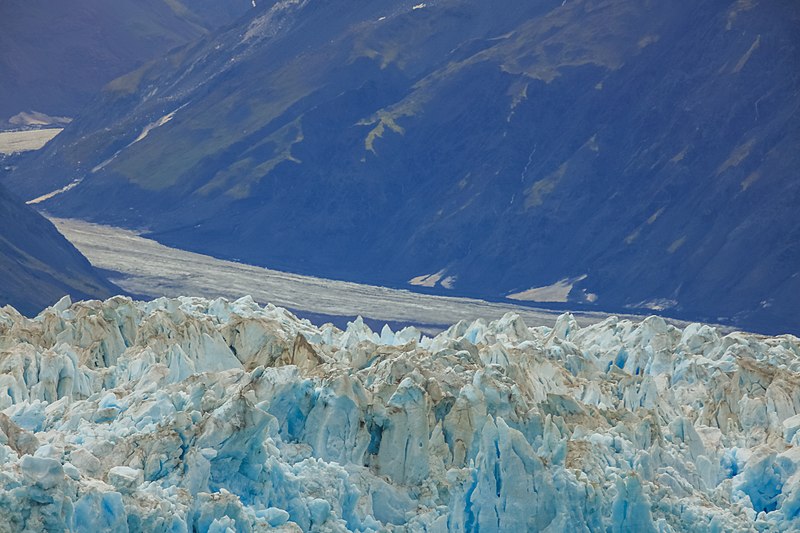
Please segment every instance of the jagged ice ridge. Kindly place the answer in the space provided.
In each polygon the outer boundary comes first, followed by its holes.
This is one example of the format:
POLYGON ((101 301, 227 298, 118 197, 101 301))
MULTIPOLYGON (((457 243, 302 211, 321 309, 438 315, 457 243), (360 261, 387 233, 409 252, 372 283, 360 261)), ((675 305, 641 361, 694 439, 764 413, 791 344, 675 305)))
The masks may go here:
POLYGON ((528 327, 513 313, 493 322, 460 322, 432 339, 411 328, 373 332, 359 319, 342 331, 329 324, 317 327, 275 306, 261 307, 248 297, 234 302, 188 298, 135 302, 118 296, 104 302, 61 302, 29 320, 8 306, 0 310, 0 531, 454 531, 785 531, 800 528, 800 339, 788 335, 770 338, 742 332, 722 336, 712 327, 696 324, 681 330, 654 316, 637 323, 613 317, 583 329, 566 313, 551 327, 528 327))

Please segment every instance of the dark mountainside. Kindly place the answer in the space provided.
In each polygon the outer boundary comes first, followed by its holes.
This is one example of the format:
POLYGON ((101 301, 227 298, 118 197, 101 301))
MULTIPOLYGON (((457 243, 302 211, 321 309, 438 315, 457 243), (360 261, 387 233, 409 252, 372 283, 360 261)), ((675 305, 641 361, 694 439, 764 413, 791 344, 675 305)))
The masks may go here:
POLYGON ((154 238, 169 245, 284 270, 401 287, 414 277, 442 273, 433 291, 497 299, 532 288, 575 279, 568 305, 611 311, 653 308, 684 318, 725 322, 766 333, 800 332, 800 181, 795 178, 800 164, 800 9, 796 2, 705 1, 641 2, 631 0, 544 2, 444 0, 413 9, 414 1, 299 1, 257 8, 236 26, 204 38, 110 84, 100 99, 41 152, 25 157, 7 180, 28 199, 82 178, 81 184, 43 204, 51 212, 129 227, 149 227, 154 238))
POLYGON ((103 279, 91 266, 89 262, 63 237, 51 223, 0 186, 0 274, 0 306, 10 304, 26 315, 34 315, 45 307, 54 303, 67 294, 77 299, 104 298, 123 293, 121 289, 103 279))
POLYGON ((167 0, 4 0, 0 4, 0 126, 18 113, 36 111, 56 116, 71 116, 88 103, 105 83, 178 46, 200 37, 211 30, 232 22, 252 7, 249 0, 194 0, 190 1, 167 0))

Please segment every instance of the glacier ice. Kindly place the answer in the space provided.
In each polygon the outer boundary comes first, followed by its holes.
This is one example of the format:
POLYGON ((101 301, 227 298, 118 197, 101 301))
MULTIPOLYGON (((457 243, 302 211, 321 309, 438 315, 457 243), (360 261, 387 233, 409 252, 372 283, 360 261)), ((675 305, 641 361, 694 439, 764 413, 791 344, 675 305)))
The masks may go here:
POLYGON ((636 322, 614 318, 583 328, 567 313, 551 327, 529 327, 513 313, 495 321, 460 322, 432 339, 411 328, 373 332, 358 318, 343 331, 331 325, 316 326, 272 305, 261 307, 248 297, 235 301, 183 298, 136 302, 118 296, 104 302, 60 302, 30 320, 9 307, 0 309, 0 531, 423 531, 434 532, 547 531, 667 532, 674 531, 784 531, 800 529, 800 340, 792 336, 767 337, 739 332, 724 335, 710 326, 693 324, 682 330, 655 316, 636 322))

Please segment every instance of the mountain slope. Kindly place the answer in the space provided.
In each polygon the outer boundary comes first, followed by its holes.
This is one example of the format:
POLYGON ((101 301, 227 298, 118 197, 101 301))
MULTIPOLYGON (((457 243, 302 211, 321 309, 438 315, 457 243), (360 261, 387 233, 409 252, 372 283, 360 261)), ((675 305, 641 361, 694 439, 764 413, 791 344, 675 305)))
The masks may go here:
POLYGON ((0 6, 0 124, 19 114, 34 110, 56 116, 75 114, 108 81, 177 46, 198 38, 210 30, 231 22, 251 7, 248 0, 194 0, 188 3, 177 0, 75 0, 68 2, 40 0, 4 0, 0 6))
POLYGON ((0 186, 0 286, 0 306, 11 304, 21 312, 30 315, 37 313, 66 294, 79 298, 105 298, 123 291, 101 277, 81 254, 58 232, 54 226, 35 211, 10 195, 6 189, 0 186))
POLYGON ((559 300, 606 309, 659 308, 683 317, 725 321, 770 332, 799 329, 795 317, 800 286, 800 184, 793 178, 800 159, 798 12, 793 3, 710 2, 643 3, 626 0, 489 4, 472 0, 446 0, 427 5, 410 2, 289 2, 254 10, 250 18, 114 82, 99 101, 41 153, 30 157, 11 178, 14 187, 31 198, 81 179, 80 185, 44 204, 56 213, 130 226, 146 226, 165 244, 296 272, 398 286, 413 279, 437 291, 496 298, 522 293, 522 298, 559 300))

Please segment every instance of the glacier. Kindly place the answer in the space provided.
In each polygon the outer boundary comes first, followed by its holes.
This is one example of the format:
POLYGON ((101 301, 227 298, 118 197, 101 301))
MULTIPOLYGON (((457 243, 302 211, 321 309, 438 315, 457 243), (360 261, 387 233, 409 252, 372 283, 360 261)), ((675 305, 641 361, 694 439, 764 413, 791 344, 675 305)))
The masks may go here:
POLYGON ((612 318, 581 328, 570 314, 561 315, 552 326, 530 327, 511 312, 497 321, 461 321, 433 338, 413 329, 373 331, 357 318, 342 331, 330 324, 316 326, 275 305, 260 306, 248 297, 233 301, 182 297, 139 302, 117 296, 106 301, 71 302, 68 297, 31 319, 6 306, 0 310, 0 531, 104 531, 225 532, 278 531, 575 532, 779 531, 800 530, 800 339, 790 335, 771 337, 739 332, 726 334, 698 323, 680 329, 655 316, 640 321, 612 318))

